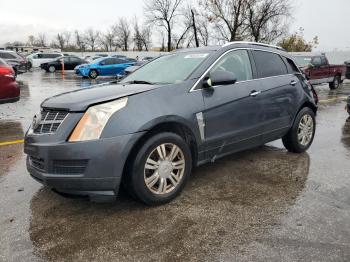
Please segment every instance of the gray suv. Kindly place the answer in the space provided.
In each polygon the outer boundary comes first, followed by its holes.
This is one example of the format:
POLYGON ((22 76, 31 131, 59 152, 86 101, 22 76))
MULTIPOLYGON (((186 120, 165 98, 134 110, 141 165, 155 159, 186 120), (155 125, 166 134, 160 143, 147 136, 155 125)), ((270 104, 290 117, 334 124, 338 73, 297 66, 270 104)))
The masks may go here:
POLYGON ((32 177, 58 192, 87 195, 96 200, 103 196, 115 197, 122 183, 133 196, 148 205, 163 204, 175 198, 184 187, 193 167, 206 163, 235 152, 259 146, 268 142, 282 138, 283 143, 290 152, 300 153, 306 151, 313 142, 316 127, 315 116, 317 108, 310 86, 288 54, 279 48, 256 43, 233 42, 220 46, 183 50, 166 55, 154 60, 120 81, 84 90, 80 90, 55 96, 44 101, 41 106, 41 111, 35 118, 25 137, 25 152, 28 156, 27 161, 27 168, 32 177))

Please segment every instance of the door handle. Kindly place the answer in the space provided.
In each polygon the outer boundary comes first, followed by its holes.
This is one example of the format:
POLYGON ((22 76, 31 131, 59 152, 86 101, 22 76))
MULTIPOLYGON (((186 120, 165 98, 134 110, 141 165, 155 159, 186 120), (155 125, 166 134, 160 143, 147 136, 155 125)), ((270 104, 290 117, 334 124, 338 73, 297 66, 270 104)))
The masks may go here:
POLYGON ((250 94, 251 97, 255 97, 259 95, 260 93, 261 95, 261 91, 252 91, 250 94))
POLYGON ((290 85, 294 86, 298 83, 294 80, 292 80, 290 83, 290 85))

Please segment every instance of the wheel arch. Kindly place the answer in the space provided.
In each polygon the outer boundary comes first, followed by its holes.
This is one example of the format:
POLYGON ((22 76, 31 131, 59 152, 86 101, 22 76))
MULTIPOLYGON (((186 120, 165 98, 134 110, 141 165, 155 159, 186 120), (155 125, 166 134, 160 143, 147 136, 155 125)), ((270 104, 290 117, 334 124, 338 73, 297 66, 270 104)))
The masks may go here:
POLYGON ((143 144, 151 137, 159 133, 168 132, 176 134, 183 138, 185 142, 189 145, 192 157, 192 163, 193 167, 196 166, 197 161, 198 157, 198 145, 197 140, 195 135, 192 131, 190 127, 183 123, 178 121, 163 121, 165 122, 160 122, 154 125, 150 128, 147 131, 143 136, 136 141, 129 152, 124 165, 122 176, 122 180, 124 180, 131 165, 133 159, 143 144))

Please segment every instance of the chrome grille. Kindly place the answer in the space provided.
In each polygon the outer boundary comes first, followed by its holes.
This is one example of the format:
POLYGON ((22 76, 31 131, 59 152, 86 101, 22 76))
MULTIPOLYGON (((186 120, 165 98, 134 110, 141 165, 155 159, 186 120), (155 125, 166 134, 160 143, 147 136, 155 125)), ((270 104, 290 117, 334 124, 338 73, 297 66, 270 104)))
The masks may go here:
POLYGON ((46 134, 55 133, 68 114, 69 113, 65 111, 47 110, 43 110, 41 113, 41 119, 39 123, 34 129, 34 133, 37 134, 46 134))

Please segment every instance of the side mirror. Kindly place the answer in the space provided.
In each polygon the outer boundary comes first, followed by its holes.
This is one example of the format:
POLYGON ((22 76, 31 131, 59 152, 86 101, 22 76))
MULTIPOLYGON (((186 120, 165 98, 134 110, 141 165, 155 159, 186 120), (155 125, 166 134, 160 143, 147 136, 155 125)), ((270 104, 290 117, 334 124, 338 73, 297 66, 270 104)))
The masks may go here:
POLYGON ((101 67, 102 66, 105 65, 105 62, 100 62, 101 67))
POLYGON ((210 73, 209 77, 205 82, 203 87, 210 88, 214 86, 225 85, 232 85, 236 83, 237 82, 237 78, 235 75, 235 74, 222 70, 218 70, 211 73, 210 73))

